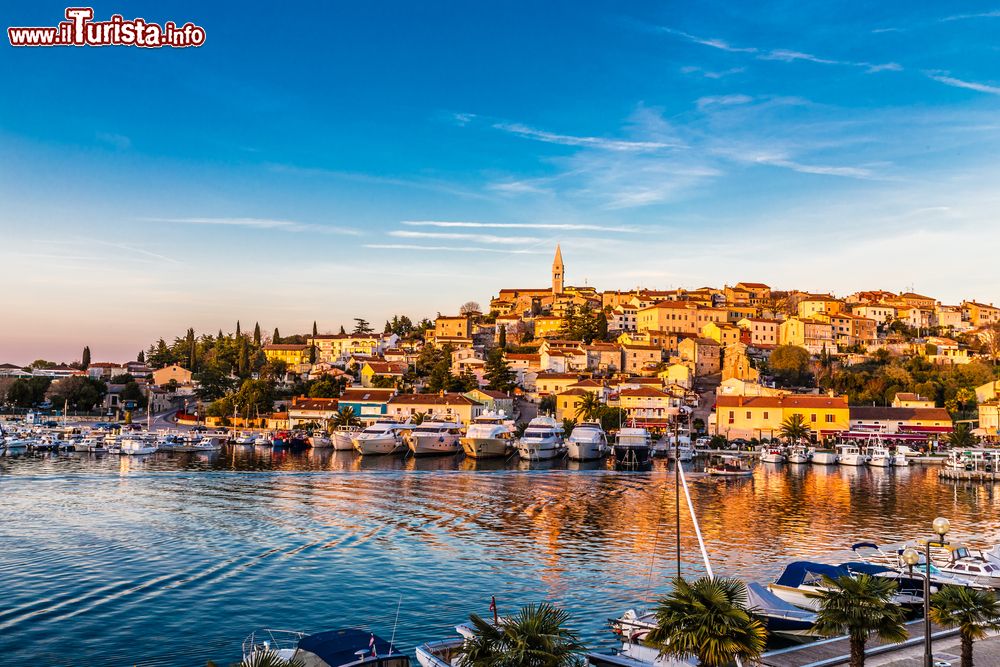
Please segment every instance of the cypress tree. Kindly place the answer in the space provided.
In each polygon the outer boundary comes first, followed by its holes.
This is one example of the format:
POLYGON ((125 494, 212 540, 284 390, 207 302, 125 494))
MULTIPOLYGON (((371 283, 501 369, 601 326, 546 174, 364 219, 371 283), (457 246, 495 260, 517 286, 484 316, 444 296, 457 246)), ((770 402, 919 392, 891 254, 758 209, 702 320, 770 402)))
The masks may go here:
POLYGON ((507 344, 506 335, 506 326, 500 325, 499 339, 498 344, 499 348, 502 350, 506 349, 507 344))
POLYGON ((140 350, 137 357, 137 361, 140 363, 145 363, 145 352, 142 350, 140 350))
POLYGON ((82 353, 81 358, 81 365, 84 370, 88 368, 91 362, 91 352, 89 346, 85 346, 82 353))
POLYGON ((255 324, 253 338, 254 345, 259 347, 261 343, 261 332, 259 322, 255 324))
POLYGON ((236 327, 236 332, 235 334, 238 339, 241 335, 241 331, 240 322, 241 321, 237 320, 236 327))
POLYGON ((317 323, 314 321, 312 330, 312 334, 314 338, 318 335, 317 323))
POLYGON ((280 340, 280 335, 277 326, 274 330, 272 337, 272 343, 275 344, 279 344, 281 339, 280 340))
POLYGON ((346 333, 345 329, 343 325, 340 326, 339 334, 342 335, 346 335, 346 333))

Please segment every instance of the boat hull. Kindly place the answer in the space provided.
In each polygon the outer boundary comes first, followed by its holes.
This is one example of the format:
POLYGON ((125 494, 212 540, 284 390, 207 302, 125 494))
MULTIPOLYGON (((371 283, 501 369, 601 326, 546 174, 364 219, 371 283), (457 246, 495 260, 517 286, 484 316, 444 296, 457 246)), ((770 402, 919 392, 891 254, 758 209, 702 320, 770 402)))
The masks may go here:
POLYGON ((535 461, 556 459, 564 455, 566 450, 559 443, 551 442, 538 443, 530 442, 519 442, 517 446, 518 455, 521 459, 535 461))
POLYGON ((834 465, 838 464, 839 458, 837 454, 833 452, 817 451, 813 453, 812 459, 812 463, 822 465, 834 465))
POLYGON ((353 438, 357 436, 357 432, 343 431, 345 432, 334 432, 331 437, 332 442, 332 446, 335 451, 345 451, 354 449, 353 438))
POLYGON ((446 436, 419 436, 411 435, 406 438, 406 443, 411 452, 416 456, 434 456, 453 455, 463 450, 457 437, 445 435, 446 436))
POLYGON ((461 438, 460 442, 467 457, 477 459, 504 458, 509 455, 511 447, 511 440, 503 438, 467 438, 461 438))
POLYGON ((605 443, 595 442, 577 442, 569 441, 567 444, 567 455, 571 460, 580 461, 590 461, 600 459, 607 455, 607 449, 605 443))
POLYGON ((642 446, 630 446, 615 444, 611 452, 619 465, 644 465, 650 461, 650 448, 648 445, 642 446))
POLYGON ((384 437, 380 438, 353 438, 354 448, 362 455, 390 455, 400 453, 406 449, 406 446, 399 440, 393 437, 384 437))

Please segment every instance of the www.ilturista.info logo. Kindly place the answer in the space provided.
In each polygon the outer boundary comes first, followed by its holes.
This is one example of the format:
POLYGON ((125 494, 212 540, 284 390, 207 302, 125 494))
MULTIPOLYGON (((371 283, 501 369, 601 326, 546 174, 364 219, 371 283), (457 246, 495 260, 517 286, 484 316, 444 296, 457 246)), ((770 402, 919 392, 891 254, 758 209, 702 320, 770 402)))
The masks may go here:
POLYGON ((179 27, 173 20, 161 25, 147 22, 143 17, 127 20, 118 14, 112 15, 108 21, 93 21, 94 11, 89 7, 70 7, 65 10, 66 21, 61 21, 56 27, 11 27, 7 29, 10 45, 18 47, 87 46, 133 46, 147 48, 172 47, 178 48, 203 46, 206 38, 205 29, 189 22, 179 27))

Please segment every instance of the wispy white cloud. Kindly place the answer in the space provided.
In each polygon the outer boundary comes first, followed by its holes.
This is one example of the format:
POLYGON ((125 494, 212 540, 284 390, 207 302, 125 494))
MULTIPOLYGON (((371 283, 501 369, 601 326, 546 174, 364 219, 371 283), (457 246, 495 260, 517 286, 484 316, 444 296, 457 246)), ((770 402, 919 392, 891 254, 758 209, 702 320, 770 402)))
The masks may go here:
POLYGON ((597 137, 560 134, 538 129, 519 123, 500 122, 493 125, 494 128, 516 135, 544 142, 569 146, 588 147, 617 152, 645 152, 680 147, 675 144, 656 141, 635 141, 597 137))
POLYGON ((722 105, 720 106, 747 104, 753 101, 752 97, 742 94, 728 94, 730 95, 712 96, 707 96, 699 98, 695 104, 700 108, 715 105, 722 105))
POLYGON ((533 180, 509 180, 487 184, 487 188, 503 194, 513 195, 530 194, 547 194, 551 192, 550 189, 541 185, 542 179, 537 179, 533 180))
POLYGON ((143 218, 151 222, 203 225, 232 226, 261 230, 276 230, 300 233, 307 232, 340 235, 358 235, 362 233, 355 229, 336 226, 305 223, 287 220, 264 218, 240 217, 179 217, 175 218, 143 218))
MULTIPOLYGON (((91 250, 97 250, 101 248, 109 248, 123 252, 117 252, 113 255, 115 260, 146 261, 150 259, 173 264, 181 264, 179 260, 144 248, 134 244, 106 241, 90 237, 75 237, 59 239, 36 239, 33 243, 44 246, 67 247, 75 253, 82 249, 91 250)), ((70 259, 81 259, 79 255, 63 255, 70 259)), ((107 255, 99 257, 103 262, 111 258, 107 255)))
POLYGON ((424 227, 455 228, 483 228, 506 229, 533 229, 559 231, 591 231, 632 233, 641 231, 640 228, 630 226, 614 225, 581 224, 573 223, 499 223, 472 221, 402 221, 401 225, 424 227))
POLYGON ((944 22, 981 18, 1000 18, 1000 10, 992 10, 983 12, 953 15, 940 19, 944 22))
POLYGON ((658 31, 684 38, 694 43, 732 53, 744 53, 749 54, 760 60, 765 60, 786 62, 805 61, 818 64, 848 66, 863 69, 867 72, 872 73, 883 71, 902 71, 902 66, 894 62, 876 64, 871 62, 844 60, 827 58, 808 53, 786 49, 767 49, 750 46, 736 46, 722 39, 700 37, 674 28, 663 26, 655 26, 658 31))
POLYGON ((537 237, 513 236, 500 236, 496 235, 453 232, 431 232, 408 230, 393 230, 388 232, 389 236, 400 238, 415 239, 457 240, 475 243, 497 245, 522 245, 536 243, 543 240, 537 237))
POLYGON ((928 77, 934 80, 949 86, 967 89, 995 95, 1000 95, 1000 86, 991 85, 977 82, 961 80, 944 74, 932 72, 924 72, 928 77))
POLYGON ((680 72, 687 74, 698 74, 709 79, 721 79, 728 76, 746 71, 746 67, 735 67, 719 71, 707 70, 701 67, 695 66, 686 66, 681 68, 680 72))
POLYGON ((528 249, 512 249, 468 246, 429 246, 414 244, 364 244, 366 248, 376 249, 430 251, 439 251, 461 253, 492 253, 515 254, 548 254, 552 251, 548 249, 543 250, 527 248, 528 249))

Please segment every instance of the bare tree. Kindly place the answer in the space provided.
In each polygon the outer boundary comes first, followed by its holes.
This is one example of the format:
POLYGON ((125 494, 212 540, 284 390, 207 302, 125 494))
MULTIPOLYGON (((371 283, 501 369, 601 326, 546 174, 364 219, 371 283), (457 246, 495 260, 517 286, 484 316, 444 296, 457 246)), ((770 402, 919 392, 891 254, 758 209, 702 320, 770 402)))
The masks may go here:
POLYGON ((996 364, 1000 357, 1000 322, 995 322, 986 326, 979 333, 979 337, 982 343, 982 351, 996 364))
POLYGON ((468 301, 462 305, 459 311, 461 315, 470 315, 476 313, 481 313, 480 306, 477 302, 472 301, 468 301))

